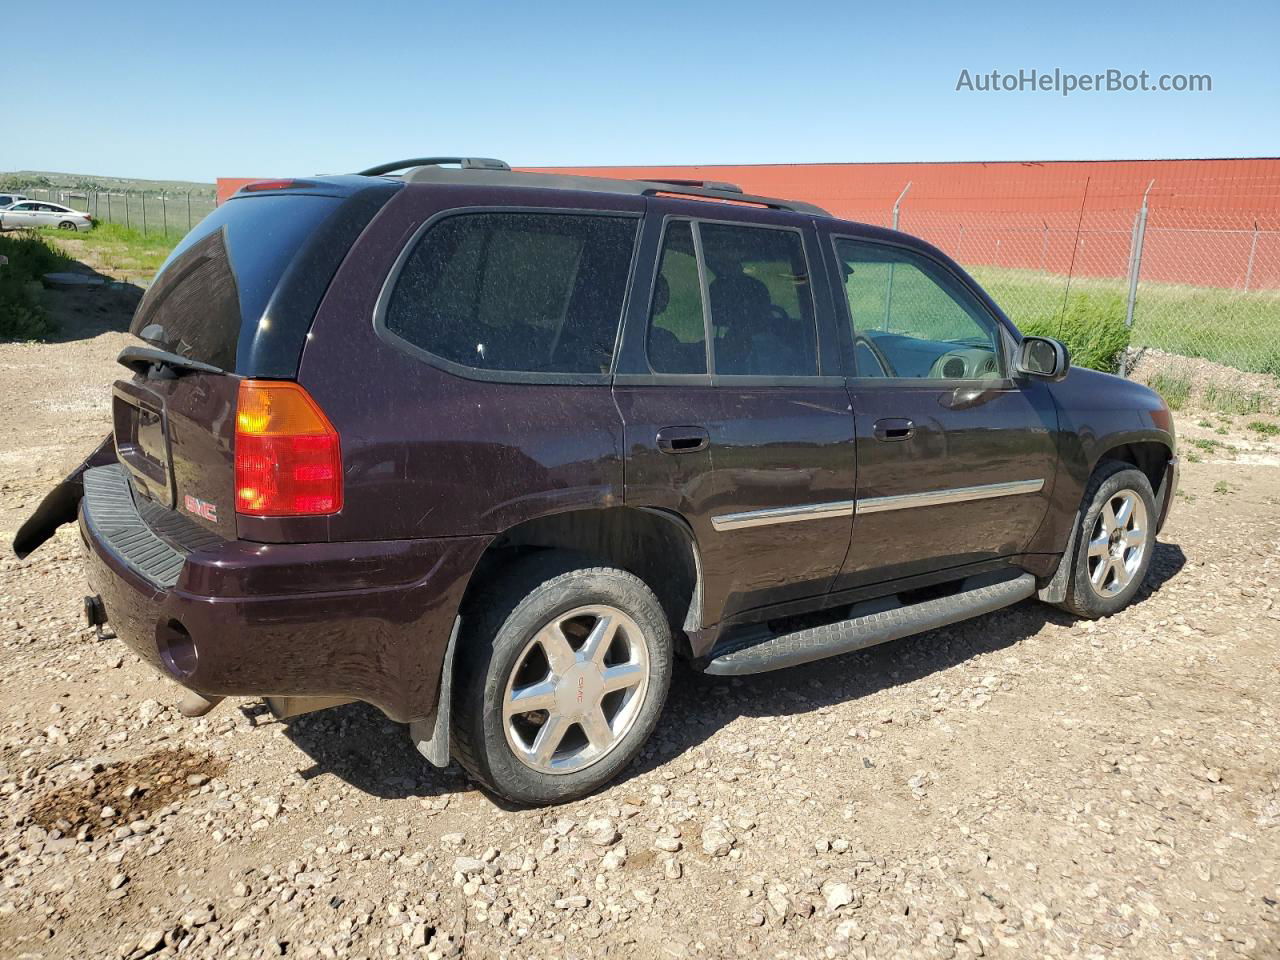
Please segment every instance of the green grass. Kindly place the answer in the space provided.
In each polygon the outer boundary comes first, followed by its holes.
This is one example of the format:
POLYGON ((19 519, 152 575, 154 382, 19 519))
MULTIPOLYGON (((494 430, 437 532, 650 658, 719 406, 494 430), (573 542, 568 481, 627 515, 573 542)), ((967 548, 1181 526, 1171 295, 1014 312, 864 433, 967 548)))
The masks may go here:
MULTIPOLYGON (((1185 356, 1199 357, 1248 371, 1280 375, 1280 290, 1240 292, 1227 289, 1144 282, 1139 286, 1131 335, 1133 345, 1152 347, 1185 356)), ((967 268, 1016 324, 1056 313, 1062 306, 1066 277, 1033 271, 975 265, 967 268)), ((1071 280, 1070 293, 1117 297, 1124 303, 1127 298, 1127 284, 1123 279, 1076 277, 1071 280)))
POLYGON ((1164 372, 1157 372, 1150 378, 1148 386, 1161 395, 1171 410, 1179 410, 1186 406, 1191 394, 1192 386, 1189 378, 1164 372))
POLYGON ((1207 383, 1204 388, 1202 398, 1205 405, 1222 413, 1241 415, 1265 412, 1269 405, 1267 399, 1260 393, 1221 383, 1207 383))
POLYGON ((77 258, 106 273, 123 274, 135 277, 150 277, 155 273, 182 237, 175 234, 166 236, 154 233, 144 235, 138 230, 111 223, 100 223, 89 232, 67 234, 48 227, 40 232, 52 239, 65 240, 77 258))
POLYGON ((1275 436, 1280 435, 1280 426, 1275 423, 1255 420, 1247 424, 1248 429, 1264 436, 1275 436))
POLYGON ((0 236, 0 254, 7 258, 7 264, 0 268, 0 339, 31 340, 46 336, 55 331, 55 326, 30 288, 32 284, 38 284, 42 274, 62 269, 68 265, 68 261, 56 247, 38 234, 25 231, 0 236))

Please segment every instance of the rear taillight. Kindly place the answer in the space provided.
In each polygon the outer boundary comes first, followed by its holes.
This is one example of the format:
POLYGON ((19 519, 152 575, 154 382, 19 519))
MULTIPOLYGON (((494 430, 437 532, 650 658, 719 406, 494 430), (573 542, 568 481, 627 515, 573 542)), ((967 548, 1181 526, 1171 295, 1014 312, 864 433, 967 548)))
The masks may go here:
POLYGON ((338 433, 309 394, 297 383, 283 381, 243 380, 239 388, 236 419, 235 456, 236 509, 239 513, 257 516, 300 516, 333 514, 342 508, 343 494, 342 460, 338 433))

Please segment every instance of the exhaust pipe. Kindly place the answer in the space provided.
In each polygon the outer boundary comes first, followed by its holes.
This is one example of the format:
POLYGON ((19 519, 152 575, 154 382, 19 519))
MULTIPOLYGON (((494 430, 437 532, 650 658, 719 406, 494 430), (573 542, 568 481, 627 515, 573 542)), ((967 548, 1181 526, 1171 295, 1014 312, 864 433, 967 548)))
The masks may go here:
POLYGON ((184 716, 190 718, 198 718, 207 714, 217 706, 224 699, 223 695, 207 698, 194 691, 188 691, 178 707, 179 712, 184 716))

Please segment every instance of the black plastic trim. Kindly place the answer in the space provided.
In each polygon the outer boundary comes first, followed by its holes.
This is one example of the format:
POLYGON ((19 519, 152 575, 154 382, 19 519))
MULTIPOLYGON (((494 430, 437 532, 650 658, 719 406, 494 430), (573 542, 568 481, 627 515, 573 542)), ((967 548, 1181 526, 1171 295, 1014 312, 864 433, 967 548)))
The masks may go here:
POLYGON ((167 589, 176 584, 188 554, 157 535, 143 519, 138 510, 125 468, 116 464, 86 470, 82 478, 84 493, 81 509, 86 526, 99 546, 108 550, 126 566, 157 589, 167 589))

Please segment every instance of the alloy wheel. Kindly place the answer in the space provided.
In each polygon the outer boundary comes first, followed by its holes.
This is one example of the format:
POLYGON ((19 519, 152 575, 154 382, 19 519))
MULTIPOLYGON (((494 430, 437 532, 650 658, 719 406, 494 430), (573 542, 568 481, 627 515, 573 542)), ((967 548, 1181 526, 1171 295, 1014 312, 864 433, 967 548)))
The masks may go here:
POLYGON ((543 773, 558 774, 576 772, 606 757, 626 736, 638 716, 649 684, 649 652, 645 637, 634 620, 620 609, 603 603, 579 607, 558 616, 535 633, 521 651, 510 674, 502 703, 502 721, 507 744, 524 765, 543 773))
POLYGON ((1088 543, 1088 578, 1093 590, 1101 597, 1108 598, 1120 593, 1130 585, 1142 565, 1149 540, 1147 508, 1141 497, 1133 490, 1123 489, 1112 495, 1103 505, 1094 524, 1088 543))

